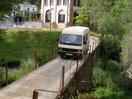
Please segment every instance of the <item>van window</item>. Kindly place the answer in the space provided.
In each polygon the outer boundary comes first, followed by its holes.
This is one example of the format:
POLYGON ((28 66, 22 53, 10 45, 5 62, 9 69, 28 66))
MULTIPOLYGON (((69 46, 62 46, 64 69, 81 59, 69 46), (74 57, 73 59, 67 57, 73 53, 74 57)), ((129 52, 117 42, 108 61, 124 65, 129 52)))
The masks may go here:
POLYGON ((81 35, 77 35, 67 34, 62 34, 60 42, 60 44, 70 45, 81 46, 82 44, 82 36, 81 35))
POLYGON ((83 45, 86 41, 87 43, 87 36, 86 34, 83 38, 83 45))

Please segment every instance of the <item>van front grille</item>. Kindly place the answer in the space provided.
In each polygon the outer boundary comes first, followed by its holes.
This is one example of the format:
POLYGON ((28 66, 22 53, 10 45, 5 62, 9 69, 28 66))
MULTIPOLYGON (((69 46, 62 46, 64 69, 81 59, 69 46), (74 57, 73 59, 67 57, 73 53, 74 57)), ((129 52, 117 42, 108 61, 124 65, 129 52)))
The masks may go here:
POLYGON ((62 48, 62 51, 73 52, 78 52, 78 50, 74 49, 72 49, 62 48))

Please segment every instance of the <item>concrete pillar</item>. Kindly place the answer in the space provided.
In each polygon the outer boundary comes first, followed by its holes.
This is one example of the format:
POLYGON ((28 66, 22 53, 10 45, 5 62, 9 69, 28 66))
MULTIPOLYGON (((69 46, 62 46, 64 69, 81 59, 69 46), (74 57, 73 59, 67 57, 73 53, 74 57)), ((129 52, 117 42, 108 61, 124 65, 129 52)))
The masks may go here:
POLYGON ((44 12, 45 0, 41 0, 41 20, 44 24, 45 17, 44 16, 44 12))
POLYGON ((53 9, 54 7, 53 11, 54 9, 53 15, 53 19, 54 17, 53 22, 56 22, 57 12, 57 0, 54 0, 54 5, 53 9))

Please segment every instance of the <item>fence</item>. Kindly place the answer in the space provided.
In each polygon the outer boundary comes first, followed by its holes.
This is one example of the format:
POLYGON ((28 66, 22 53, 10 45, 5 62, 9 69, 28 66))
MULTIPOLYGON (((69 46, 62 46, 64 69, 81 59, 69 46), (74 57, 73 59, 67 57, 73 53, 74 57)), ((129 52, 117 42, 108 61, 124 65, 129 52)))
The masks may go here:
POLYGON ((93 53, 99 45, 101 43, 98 41, 96 39, 94 43, 93 41, 91 45, 90 43, 89 49, 87 53, 83 59, 81 61, 79 58, 80 55, 78 53, 78 55, 73 57, 65 63, 64 63, 62 67, 60 80, 59 89, 55 91, 40 89, 35 89, 33 92, 33 98, 31 99, 38 99, 39 97, 39 92, 43 92, 56 93, 56 99, 62 94, 68 85, 68 84, 70 81, 75 75, 86 61, 87 59, 88 57, 89 59, 89 55, 93 53), (77 58, 77 60, 73 60, 76 58, 77 58))
MULTIPOLYGON (((1 85, 3 84, 6 83, 6 85, 8 85, 8 63, 3 63, 3 64, 0 64, 0 67, 5 67, 5 77, 4 80, 2 79, 3 81, 0 82, 0 85, 1 85)), ((1 76, 4 74, 1 74, 1 76)), ((1 77, 1 78, 3 78, 1 77)))

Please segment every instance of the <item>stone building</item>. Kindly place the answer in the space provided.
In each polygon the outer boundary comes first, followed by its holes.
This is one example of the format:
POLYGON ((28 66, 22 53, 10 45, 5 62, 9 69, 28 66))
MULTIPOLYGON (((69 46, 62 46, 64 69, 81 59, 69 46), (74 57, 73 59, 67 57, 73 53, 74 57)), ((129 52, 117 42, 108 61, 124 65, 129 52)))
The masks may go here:
POLYGON ((41 0, 41 19, 43 23, 44 27, 52 27, 61 28, 65 28, 67 26, 73 26, 74 24, 74 17, 77 16, 76 11, 80 6, 80 0, 41 0))

